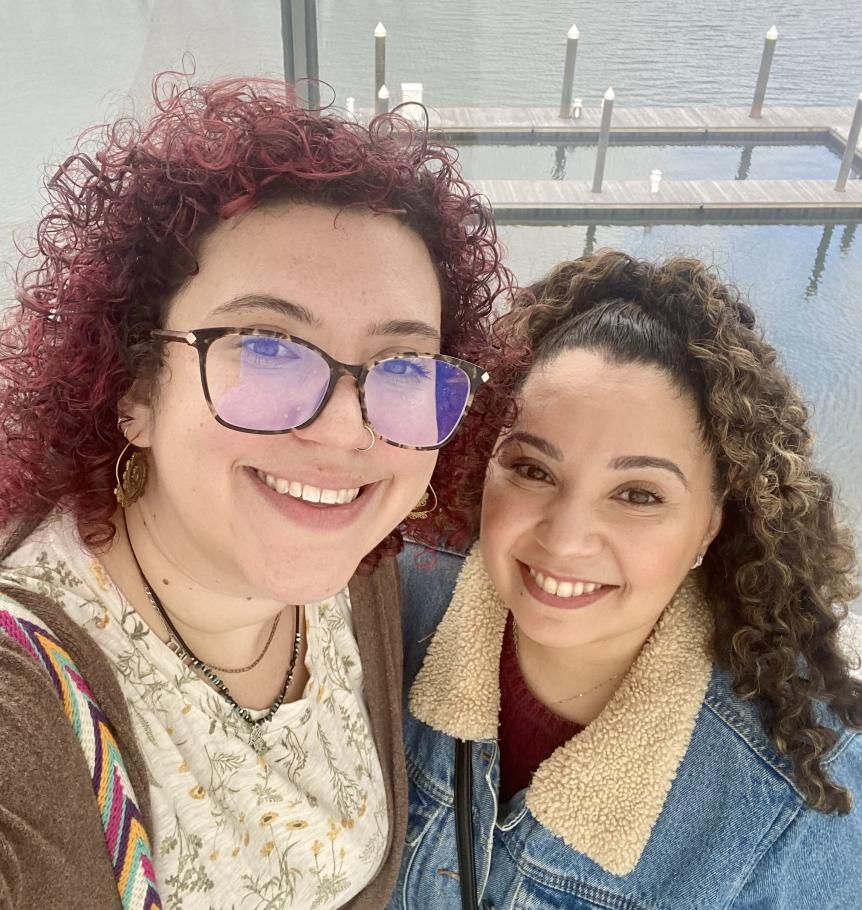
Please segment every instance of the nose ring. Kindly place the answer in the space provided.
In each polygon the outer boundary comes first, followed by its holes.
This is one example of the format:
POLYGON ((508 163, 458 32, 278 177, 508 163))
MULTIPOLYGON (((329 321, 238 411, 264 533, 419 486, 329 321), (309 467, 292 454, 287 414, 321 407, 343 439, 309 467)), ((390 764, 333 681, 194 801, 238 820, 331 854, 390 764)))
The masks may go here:
POLYGON ((362 452, 366 452, 370 450, 374 446, 376 439, 374 432, 367 423, 363 425, 364 429, 369 433, 370 437, 370 444, 365 447, 359 447, 355 448, 355 451, 362 452))

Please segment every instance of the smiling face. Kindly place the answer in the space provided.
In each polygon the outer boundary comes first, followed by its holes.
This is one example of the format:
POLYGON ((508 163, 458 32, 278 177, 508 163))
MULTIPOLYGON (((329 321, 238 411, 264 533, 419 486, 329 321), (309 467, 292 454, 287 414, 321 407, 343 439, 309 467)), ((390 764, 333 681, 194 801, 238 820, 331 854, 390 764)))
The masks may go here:
POLYGON ((693 564, 719 530, 721 512, 712 492, 714 462, 701 441, 694 402, 655 367, 633 364, 617 365, 590 351, 572 350, 535 369, 524 384, 518 422, 500 443, 488 471, 483 499, 481 549, 489 575, 526 636, 542 646, 564 648, 617 640, 621 642, 644 640, 693 564))
MULTIPOLYGON (((436 452, 408 450, 379 441, 366 452, 371 438, 363 425, 355 379, 342 375, 324 409, 312 424, 284 435, 255 435, 223 427, 211 415, 201 387, 197 350, 184 344, 167 344, 165 365, 153 400, 132 406, 128 437, 148 449, 150 478, 142 501, 159 551, 195 583, 224 594, 301 603, 326 597, 346 584, 360 562, 405 516, 422 496, 436 461, 436 452)), ((433 264, 421 238, 391 216, 294 204, 255 210, 218 226, 202 245, 199 269, 170 304, 164 328, 184 332, 197 328, 229 326, 274 330, 305 339, 344 363, 356 364, 402 350, 438 353, 442 298, 433 264)))

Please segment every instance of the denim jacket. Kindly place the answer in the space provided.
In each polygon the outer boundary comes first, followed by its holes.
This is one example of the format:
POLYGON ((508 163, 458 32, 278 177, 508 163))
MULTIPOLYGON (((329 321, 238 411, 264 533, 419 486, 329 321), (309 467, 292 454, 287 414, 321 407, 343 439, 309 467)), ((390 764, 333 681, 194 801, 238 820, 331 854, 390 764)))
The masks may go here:
POLYGON ((597 719, 540 765, 529 787, 503 806, 498 803, 499 758, 497 736, 499 662, 506 611, 475 552, 466 558, 409 544, 400 558, 405 642, 405 731, 410 806, 407 840, 398 883, 388 908, 460 909, 454 810, 453 737, 473 740, 473 823, 479 905, 486 910, 545 910, 552 908, 634 910, 861 910, 862 898, 862 737, 846 729, 826 710, 820 719, 839 734, 824 764, 832 778, 855 793, 857 805, 848 816, 827 816, 808 808, 793 782, 789 762, 767 738, 755 705, 734 695, 728 675, 712 665, 709 646, 712 622, 694 579, 684 583, 618 690, 597 719))

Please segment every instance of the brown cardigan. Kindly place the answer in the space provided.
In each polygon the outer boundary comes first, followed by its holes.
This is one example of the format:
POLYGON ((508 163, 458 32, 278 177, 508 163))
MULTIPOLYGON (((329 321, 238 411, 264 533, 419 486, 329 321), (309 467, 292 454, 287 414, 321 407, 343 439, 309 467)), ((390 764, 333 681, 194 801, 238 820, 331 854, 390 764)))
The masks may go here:
MULTIPOLYGON (((110 910, 121 906, 85 758, 47 674, 7 636, 0 634, 0 910, 110 910)), ((402 658, 399 583, 394 559, 384 559, 372 577, 355 577, 349 585, 355 628, 364 675, 365 698, 385 784, 390 830, 383 863, 375 879, 346 906, 355 910, 381 910, 386 904, 398 874, 406 829, 407 797, 401 723, 402 658)), ((0 591, 20 602, 46 623, 66 646, 113 726, 148 830, 152 832, 146 765, 134 737, 126 703, 109 663, 94 641, 51 601, 16 588, 0 586, 0 591)))

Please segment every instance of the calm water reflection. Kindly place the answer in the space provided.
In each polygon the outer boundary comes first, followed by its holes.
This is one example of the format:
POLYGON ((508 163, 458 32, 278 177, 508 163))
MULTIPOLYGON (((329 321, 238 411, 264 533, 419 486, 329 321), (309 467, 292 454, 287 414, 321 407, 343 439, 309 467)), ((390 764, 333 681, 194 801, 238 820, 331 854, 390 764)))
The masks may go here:
MULTIPOLYGON (((606 180, 624 180, 641 179, 648 183, 651 170, 660 169, 664 180, 811 180, 836 179, 841 159, 824 145, 767 145, 750 143, 735 145, 610 145, 603 174, 606 180)), ((530 180, 559 179, 592 181, 596 157, 596 145, 546 145, 478 144, 460 146, 460 158, 465 174, 472 179, 521 179, 530 180)))

